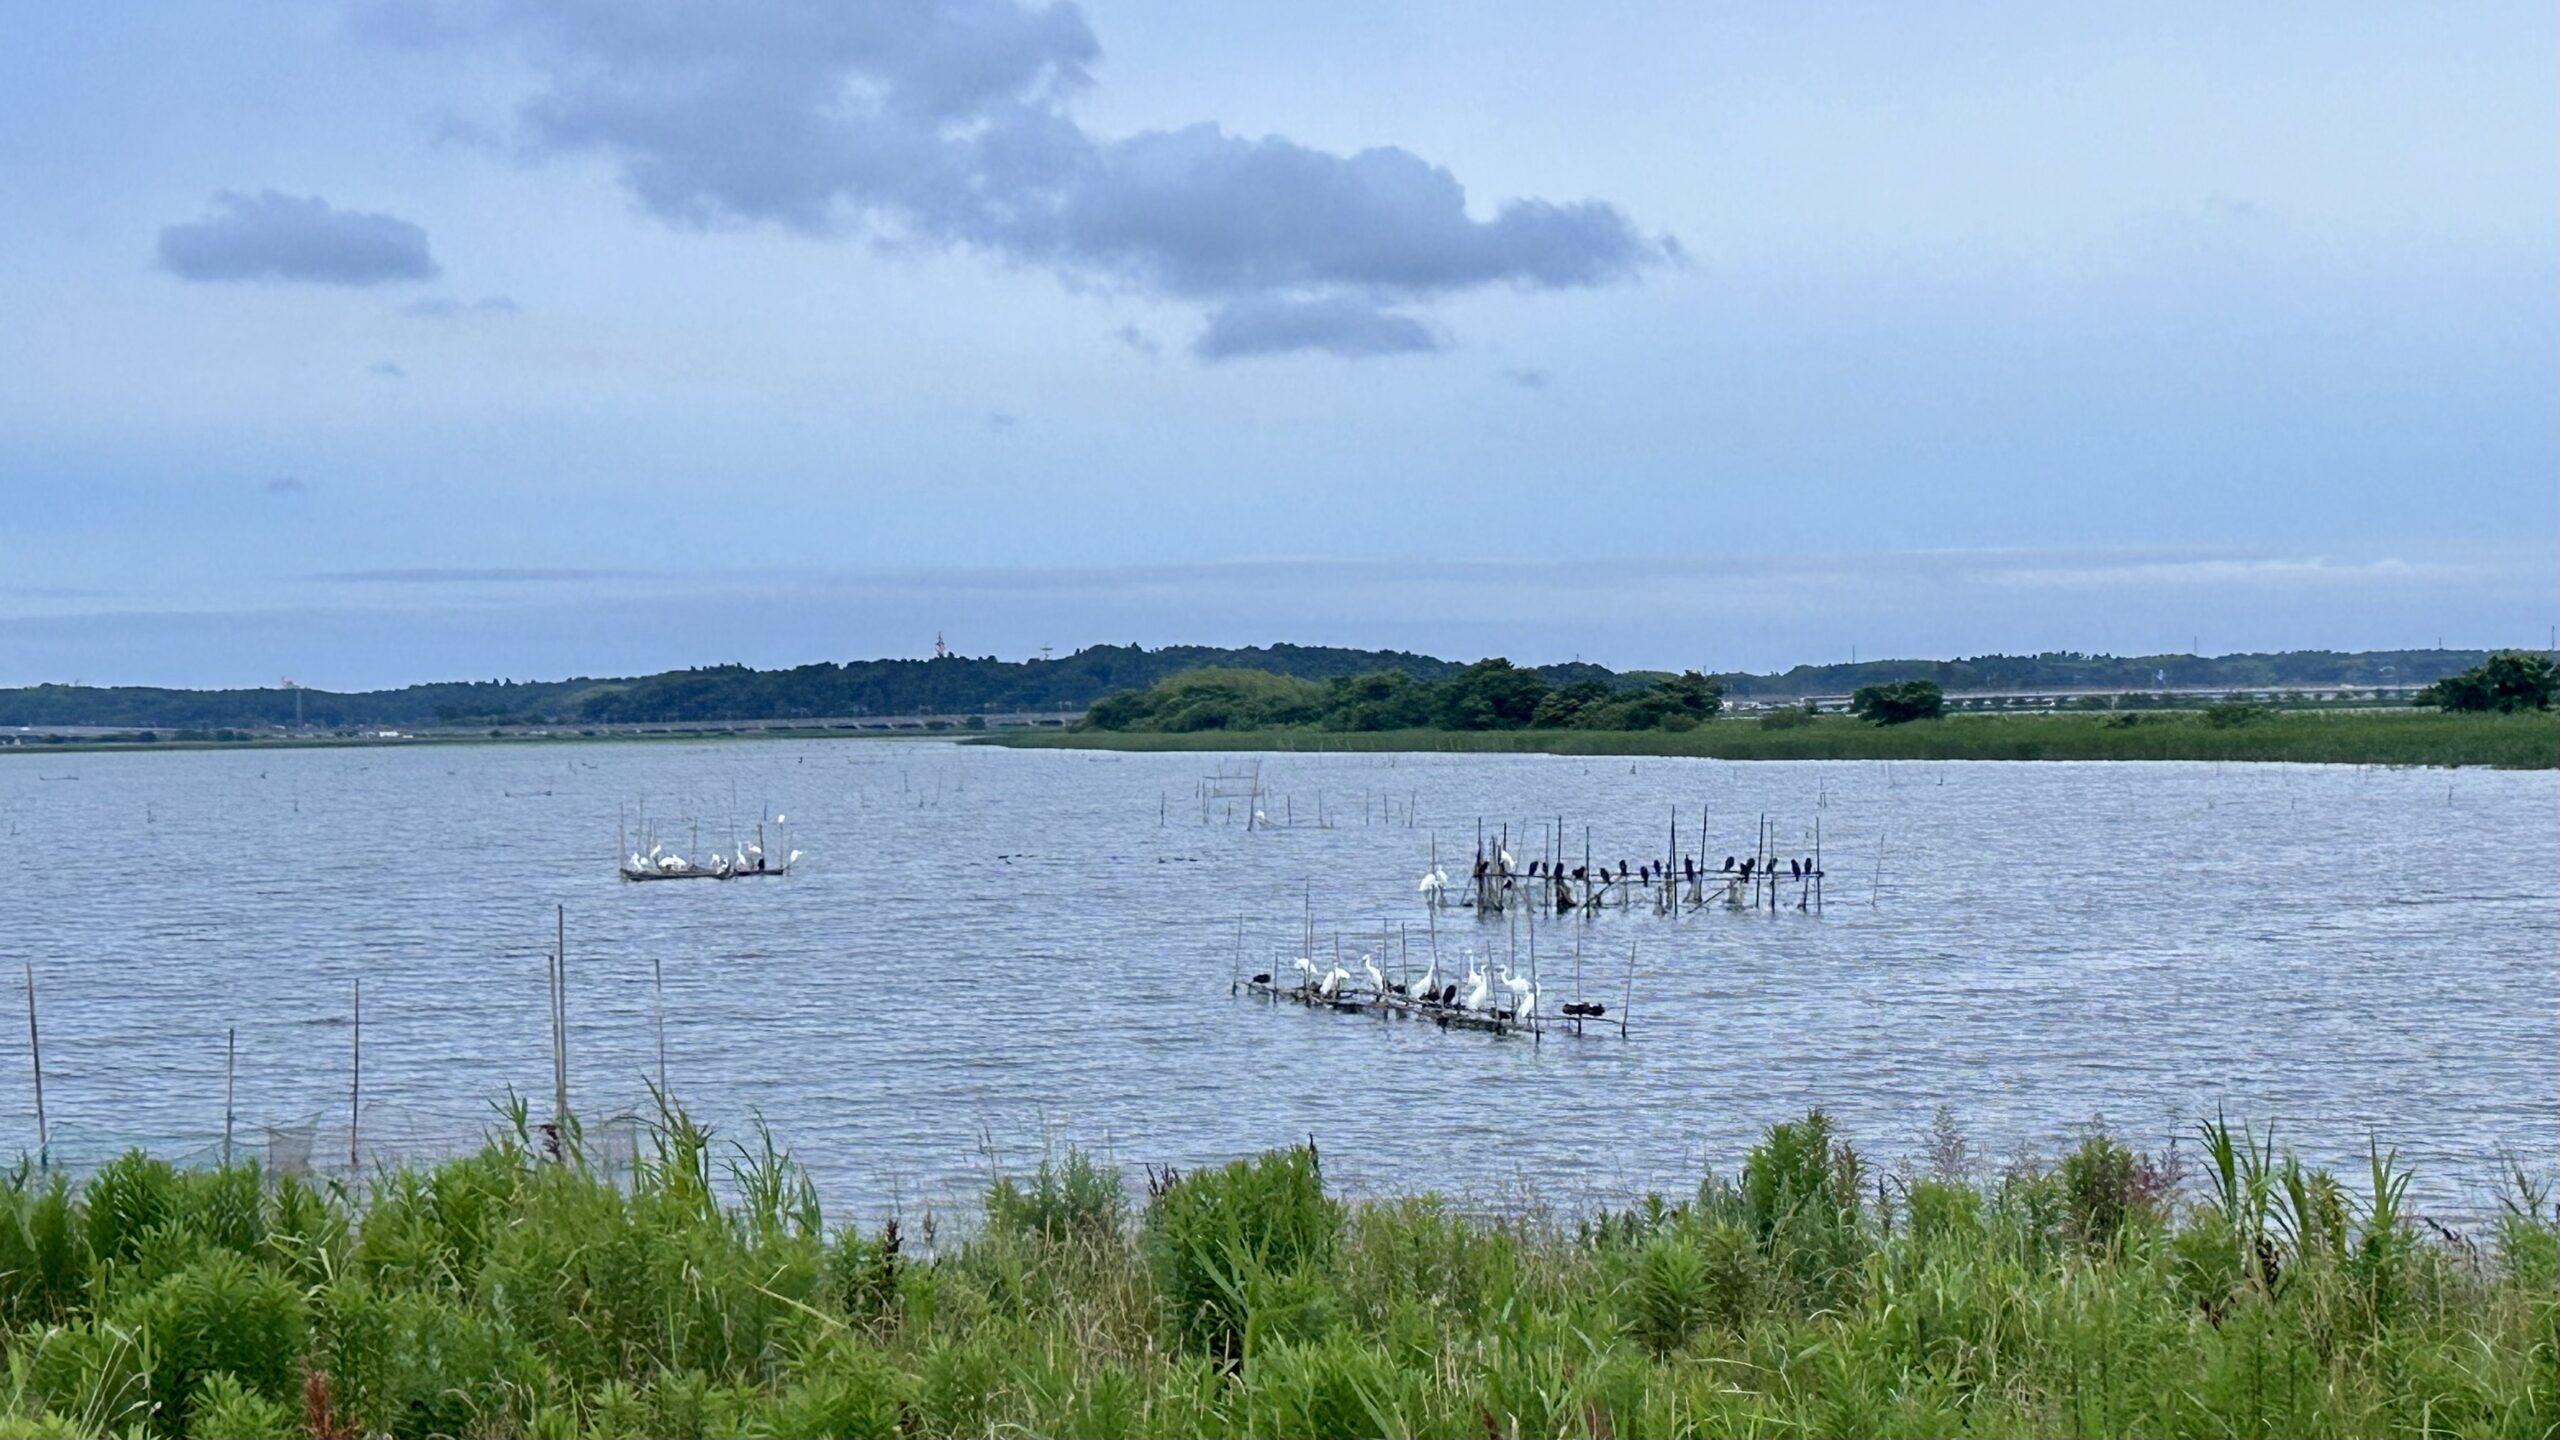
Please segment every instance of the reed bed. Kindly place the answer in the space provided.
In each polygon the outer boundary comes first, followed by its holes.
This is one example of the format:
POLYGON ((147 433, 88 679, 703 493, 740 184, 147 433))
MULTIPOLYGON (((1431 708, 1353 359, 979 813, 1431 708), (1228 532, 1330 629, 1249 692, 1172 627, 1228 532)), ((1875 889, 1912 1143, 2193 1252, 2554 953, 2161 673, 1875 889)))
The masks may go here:
POLYGON ((1772 727, 1751 716, 1722 717, 1683 731, 1412 730, 1351 732, 1293 729, 1159 733, 1094 732, 1010 734, 981 741, 1020 747, 1130 750, 1465 752, 1688 756, 1742 760, 2129 760, 2252 761, 2407 766, 2478 766, 2519 769, 2560 769, 2560 713, 2459 714, 2413 710, 2276 711, 2220 724, 2203 712, 2134 711, 1951 715, 1942 719, 1881 727, 1837 714, 1772 727))
POLYGON ((1925 1163, 1880 1175, 1818 1113, 1772 1128, 1735 1173, 1621 1213, 1484 1219, 1429 1196, 1349 1202, 1330 1192, 1311 1146, 1179 1176, 1150 1170, 1135 1194, 1117 1170, 1072 1150, 993 1184, 969 1234, 828 1226, 803 1171, 761 1128, 731 1145, 671 1110, 637 1171, 610 1176, 528 1139, 520 1108, 480 1153, 426 1170, 388 1171, 353 1193, 238 1167, 190 1172, 132 1153, 77 1185, 21 1171, 0 1194, 0 1290, 9 1374, 0 1436, 792 1436, 2549 1435, 2560 1432, 2560 1238, 2545 1193, 2519 1176, 2502 1216, 2466 1235, 2425 1226, 2405 1210, 2406 1173, 2382 1152, 2351 1178, 2304 1169, 2245 1126, 2204 1125, 2198 1176, 2094 1132, 2059 1163, 1981 1170, 1946 1126, 1925 1163))

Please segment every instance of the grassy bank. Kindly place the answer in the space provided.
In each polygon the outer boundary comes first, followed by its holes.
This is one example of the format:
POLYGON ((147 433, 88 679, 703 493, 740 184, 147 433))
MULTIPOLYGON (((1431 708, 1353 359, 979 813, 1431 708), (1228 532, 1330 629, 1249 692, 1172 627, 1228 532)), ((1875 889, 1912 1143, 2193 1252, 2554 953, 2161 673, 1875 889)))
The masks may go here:
POLYGON ((2462 714, 2397 709, 2353 711, 2278 711, 2235 724, 2217 725, 2199 712, 1968 714, 1895 726, 1876 726, 1843 715, 1826 715, 1786 728, 1766 728, 1754 717, 1723 717, 1684 731, 1621 732, 1568 730, 1327 732, 1318 730, 1204 731, 1180 734, 1079 731, 996 736, 984 742, 1027 747, 1132 750, 1446 751, 1583 755, 1673 755, 1730 759, 2197 760, 2560 769, 2560 713, 2462 714))
POLYGON ((472 1159, 379 1177, 358 1199, 236 1169, 189 1174, 131 1155, 75 1189, 23 1176, 0 1197, 0 1289, 11 1383, 0 1434, 609 1436, 1352 1435, 2549 1435, 2560 1431, 2560 1230, 2535 1196, 2467 1237, 2428 1230, 2405 1213, 2389 1157, 2344 1183, 2294 1166, 2245 1133, 2204 1126, 2202 1174, 2185 1184, 2165 1163, 2095 1135, 2057 1165, 1986 1172, 1944 1131, 1924 1173, 1877 1175, 1816 1116, 1774 1128, 1736 1173, 1667 1203, 1579 1219, 1474 1220, 1428 1197, 1348 1203, 1326 1191, 1319 1155, 1298 1150, 1124 1190, 1120 1175, 1075 1154, 992 1188, 973 1232, 829 1229, 797 1167, 760 1137, 732 1149, 677 1117, 634 1182, 544 1160, 518 1129, 472 1159))

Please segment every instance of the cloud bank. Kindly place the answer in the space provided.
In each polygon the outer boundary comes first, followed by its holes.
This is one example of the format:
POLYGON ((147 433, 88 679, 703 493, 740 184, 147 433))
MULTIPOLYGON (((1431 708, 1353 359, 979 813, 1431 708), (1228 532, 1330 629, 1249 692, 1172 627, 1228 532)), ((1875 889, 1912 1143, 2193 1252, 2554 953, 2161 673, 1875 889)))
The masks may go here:
POLYGON ((1398 147, 1334 154, 1278 136, 1234 136, 1211 122, 1111 139, 1088 132, 1067 111, 1102 50, 1074 5, 972 0, 870 4, 785 0, 738 8, 466 0, 430 11, 409 7, 374 11, 375 27, 412 41, 513 49, 540 78, 518 111, 519 141, 532 155, 603 157, 649 214, 674 225, 770 224, 813 235, 859 234, 890 243, 969 249, 1083 282, 1202 303, 1213 315, 1193 350, 1209 360, 1303 350, 1360 357, 1440 348, 1431 329, 1393 308, 1492 286, 1551 292, 1621 282, 1678 256, 1676 241, 1644 234, 1614 204, 1511 199, 1478 219, 1450 172, 1398 147))
POLYGON ((169 226, 158 232, 157 251, 160 267, 181 279, 200 282, 277 281, 356 286, 431 279, 439 273, 422 227, 389 215, 334 209, 324 199, 263 191, 253 195, 225 191, 213 196, 213 212, 200 221, 169 226))

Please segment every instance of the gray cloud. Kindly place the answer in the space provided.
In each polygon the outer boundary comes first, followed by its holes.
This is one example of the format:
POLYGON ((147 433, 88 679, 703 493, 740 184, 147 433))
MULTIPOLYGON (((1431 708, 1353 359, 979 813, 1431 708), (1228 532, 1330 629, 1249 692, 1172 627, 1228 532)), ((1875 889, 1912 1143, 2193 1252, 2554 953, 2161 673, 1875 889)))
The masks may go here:
POLYGON ((296 197, 267 190, 254 195, 223 191, 213 198, 213 213, 198 222, 168 226, 159 232, 157 246, 160 267, 189 281, 286 281, 355 286, 428 279, 438 274, 423 228, 392 216, 334 209, 319 197, 296 197))
POLYGON ((1155 358, 1161 354, 1161 346, 1155 338, 1134 324, 1120 326, 1113 333, 1114 337, 1129 349, 1149 358, 1155 358))
POLYGON ((1010 413, 998 411, 989 413, 986 418, 986 425, 992 431, 1001 433, 1013 430, 1020 424, 1018 417, 1010 413))
POLYGON ((367 373, 376 377, 390 379, 406 379, 408 373, 402 366, 390 361, 380 361, 368 366, 367 373))
POLYGON ((264 483, 265 492, 272 495, 298 495, 307 493, 309 487, 305 481, 296 476, 284 475, 271 478, 264 483))
POLYGON ((1641 233, 1617 207, 1598 201, 1508 200, 1479 220, 1453 174, 1397 147, 1337 155, 1278 136, 1236 136, 1211 123, 1108 139, 1086 131, 1066 111, 1101 50, 1074 5, 978 0, 872 6, 785 0, 740 9, 467 0, 429 12, 410 6, 373 11, 376 28, 413 40, 516 46, 532 61, 541 85, 517 114, 530 153, 602 155, 648 212, 679 226, 769 223, 808 233, 972 249, 1084 280, 1225 306, 1194 350, 1207 358, 1309 348, 1353 355, 1438 348, 1418 322, 1384 308, 1496 285, 1548 291, 1620 282, 1679 256, 1675 242, 1641 233), (1280 304, 1324 306, 1297 315, 1298 345, 1276 344, 1286 326, 1255 324, 1259 343, 1233 343, 1236 327, 1278 316, 1280 304))
POLYGON ((1412 317, 1383 310, 1352 296, 1326 296, 1307 301, 1260 295, 1232 301, 1216 312, 1192 348, 1197 357, 1212 361, 1313 349, 1348 359, 1440 350, 1440 340, 1424 325, 1412 317))
POLYGON ((1518 387, 1531 390, 1545 390, 1551 383, 1551 377, 1548 372, 1538 369, 1507 369, 1501 372, 1504 380, 1518 387))
POLYGON ((465 301, 450 297, 438 297, 414 301, 400 306, 400 313, 408 317, 435 320, 454 320, 476 317, 508 316, 518 313, 520 308, 514 300, 505 296, 488 296, 476 301, 465 301))

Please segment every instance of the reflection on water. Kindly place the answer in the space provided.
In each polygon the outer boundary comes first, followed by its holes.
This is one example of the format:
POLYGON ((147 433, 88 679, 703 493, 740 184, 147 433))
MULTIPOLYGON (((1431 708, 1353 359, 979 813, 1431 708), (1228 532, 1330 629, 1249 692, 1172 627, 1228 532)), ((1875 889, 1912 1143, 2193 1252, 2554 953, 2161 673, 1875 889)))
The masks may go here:
MULTIPOLYGON (((2552 1054, 2560 821, 2553 774, 2190 764, 1765 763, 1452 755, 1267 757, 1262 782, 1300 820, 1321 800, 1333 827, 1247 832, 1193 798, 1220 756, 1023 752, 911 742, 851 741, 9 756, 0 766, 0 836, 11 866, 0 930, 41 985, 47 1101, 58 1150, 77 1159, 134 1140, 184 1150, 220 1137, 225 1029, 238 1029, 240 1116, 345 1125, 351 982, 363 978, 366 1126, 426 1149, 474 1132, 509 1086, 546 1104, 552 1086, 544 960, 555 903, 569 912, 571 1084, 583 1110, 629 1107, 657 1067, 652 966, 664 973, 667 1074, 688 1105, 732 1133, 757 1111, 810 1163, 830 1201, 864 1210, 972 1193, 989 1138, 1012 1159, 1046 1133, 1111 1148, 1122 1160, 1196 1164, 1315 1133, 1348 1184, 1562 1199, 1690 1186, 1702 1164, 1733 1165, 1759 1128, 1820 1102, 1870 1151, 1907 1154, 1942 1100, 1986 1149, 2055 1148, 2091 1114, 2152 1143, 2216 1108, 2277 1123, 2279 1138, 2336 1163, 2360 1156, 2369 1132, 2401 1145, 2437 1203, 2455 1203, 2511 1148, 2548 1167, 2560 1102, 2552 1054), (1454 874, 1481 818, 1520 834, 1558 818, 1610 860, 1657 855, 1675 810, 1687 837, 1705 807, 1712 853, 1745 852, 1763 812, 1794 852, 1819 818, 1831 889, 1828 915, 1607 913, 1583 937, 1613 979, 1631 941, 1639 956, 1632 1041, 1529 1044, 1229 999, 1239 915, 1255 959, 1291 945, 1310 905, 1320 932, 1425 922, 1414 888, 1435 834, 1454 874), (790 812, 804 869, 781 881, 631 885, 615 879, 617 817, 644 804, 659 833, 699 854, 771 808, 790 812)), ((34 1144, 23 1035, 0 1080, 12 1147, 34 1144)), ((1443 911, 1442 948, 1509 946, 1508 928, 1443 911)), ((1542 965, 1571 952, 1572 925, 1540 928, 1542 965)))

